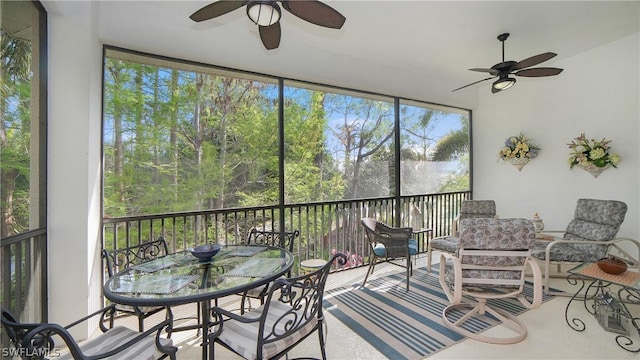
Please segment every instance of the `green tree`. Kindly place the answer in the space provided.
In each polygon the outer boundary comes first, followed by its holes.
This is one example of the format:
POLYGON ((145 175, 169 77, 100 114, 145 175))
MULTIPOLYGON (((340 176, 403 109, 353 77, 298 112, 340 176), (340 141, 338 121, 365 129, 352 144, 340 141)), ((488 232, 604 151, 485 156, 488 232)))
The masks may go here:
POLYGON ((437 142, 435 149, 431 157, 432 161, 448 161, 455 160, 469 152, 469 141, 470 137, 469 130, 469 119, 465 116, 462 120, 462 127, 456 130, 451 131, 437 142))
POLYGON ((31 42, 26 40, 13 37, 1 29, 0 34, 0 53, 1 57, 0 68, 0 173, 0 211, 2 218, 0 225, 0 234, 3 238, 29 229, 29 197, 30 161, 31 85, 31 42))

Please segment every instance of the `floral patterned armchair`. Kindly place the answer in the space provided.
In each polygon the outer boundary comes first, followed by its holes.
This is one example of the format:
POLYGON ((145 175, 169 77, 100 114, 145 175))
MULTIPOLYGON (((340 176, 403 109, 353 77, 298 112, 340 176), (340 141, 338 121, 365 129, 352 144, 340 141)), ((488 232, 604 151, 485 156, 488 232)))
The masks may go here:
POLYGON ((529 257, 535 242, 535 233, 533 221, 525 219, 505 219, 478 218, 461 220, 457 254, 441 253, 439 281, 451 304, 443 310, 442 319, 446 326, 465 336, 488 343, 507 344, 518 342, 526 338, 527 330, 523 322, 507 311, 490 306, 487 301, 491 299, 506 298, 516 298, 527 308, 536 308, 542 303, 542 276, 538 263, 529 257), (477 321, 476 317, 484 317, 487 312, 511 331, 499 336, 489 336, 471 331, 473 322, 477 321), (533 274, 533 296, 531 301, 524 296, 525 272, 528 266, 533 274), (468 297, 475 298, 475 302, 468 302, 468 297))
POLYGON ((477 218, 497 218, 496 211, 496 205, 494 200, 466 200, 461 203, 460 212, 452 224, 451 228, 451 232, 449 236, 436 237, 428 243, 427 252, 427 269, 431 270, 431 254, 433 248, 444 252, 455 253, 458 246, 458 231, 459 223, 462 219, 477 218))
POLYGON ((640 258, 640 242, 626 238, 617 238, 616 236, 627 212, 627 206, 623 201, 591 199, 578 199, 574 215, 565 231, 547 231, 543 233, 561 233, 561 236, 554 236, 552 240, 537 240, 532 255, 545 263, 545 277, 544 281, 545 293, 549 292, 550 263, 558 264, 558 272, 561 264, 570 263, 595 262, 599 259, 605 257, 612 249, 616 249, 622 257, 636 267, 640 258), (638 249, 634 257, 617 245, 621 242, 627 242, 634 245, 638 249))

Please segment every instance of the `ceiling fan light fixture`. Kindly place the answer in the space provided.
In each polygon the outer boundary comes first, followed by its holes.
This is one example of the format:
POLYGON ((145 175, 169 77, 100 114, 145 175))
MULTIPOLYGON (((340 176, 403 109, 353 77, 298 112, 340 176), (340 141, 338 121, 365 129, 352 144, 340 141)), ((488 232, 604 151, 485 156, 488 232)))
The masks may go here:
POLYGON ((501 78, 493 83, 493 88, 499 91, 502 91, 508 89, 513 86, 516 82, 516 78, 505 77, 501 78))
POLYGON ((272 25, 276 23, 280 20, 281 16, 281 10, 275 1, 250 1, 247 5, 247 14, 250 19, 257 25, 262 26, 268 26, 272 25))

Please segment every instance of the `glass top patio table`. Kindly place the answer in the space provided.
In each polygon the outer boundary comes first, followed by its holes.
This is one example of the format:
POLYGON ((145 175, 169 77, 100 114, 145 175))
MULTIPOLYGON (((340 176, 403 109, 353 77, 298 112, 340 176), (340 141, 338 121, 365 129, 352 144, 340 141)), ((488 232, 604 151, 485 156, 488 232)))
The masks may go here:
POLYGON ((293 254, 287 250, 275 247, 255 246, 225 246, 209 261, 202 262, 186 251, 175 253, 128 268, 111 277, 104 285, 104 295, 110 301, 121 304, 140 306, 171 306, 213 299, 240 292, 269 283, 290 270, 294 261, 293 254))
MULTIPOLYGON (((290 270, 294 261, 294 256, 288 250, 276 247, 258 246, 224 246, 211 260, 202 262, 186 251, 171 254, 123 270, 109 279, 104 286, 104 295, 108 300, 120 304, 138 306, 171 306, 199 302, 202 314, 210 314, 210 300, 233 294, 241 293, 249 289, 261 286, 275 280, 290 270)), ((202 330, 202 359, 208 359, 210 353, 208 336, 211 325, 208 318, 200 323, 202 330)))

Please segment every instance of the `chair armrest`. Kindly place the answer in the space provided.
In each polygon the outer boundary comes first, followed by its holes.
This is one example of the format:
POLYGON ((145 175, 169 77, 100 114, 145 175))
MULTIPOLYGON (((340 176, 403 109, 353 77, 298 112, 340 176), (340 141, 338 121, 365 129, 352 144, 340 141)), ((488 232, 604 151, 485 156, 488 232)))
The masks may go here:
POLYGON ((254 318, 252 317, 250 318, 245 315, 240 315, 220 307, 212 307, 211 312, 212 316, 219 318, 221 326, 224 321, 224 315, 229 319, 236 320, 245 323, 249 323, 259 321, 259 317, 254 318))
POLYGON ((452 254, 448 253, 441 253, 440 259, 439 280, 440 284, 449 300, 453 304, 457 304, 461 303, 462 299, 462 268, 460 259, 452 254), (453 289, 450 289, 445 279, 445 272, 447 259, 451 261, 453 265, 454 277, 453 289))
POLYGON ((105 321, 105 316, 109 315, 115 312, 117 304, 114 303, 110 305, 94 312, 76 321, 64 326, 65 329, 68 329, 72 327, 82 323, 98 315, 101 315, 99 322, 101 331, 104 332, 108 329, 103 325, 105 321))
POLYGON ((433 229, 429 228, 424 228, 420 229, 414 230, 411 232, 414 234, 431 233, 433 232, 433 229))
POLYGON ((536 308, 541 305, 542 301, 542 283, 543 283, 541 270, 537 262, 533 258, 529 257, 527 261, 527 264, 531 269, 533 277, 533 299, 531 303, 527 303, 523 302, 524 305, 530 308, 536 308))
POLYGON ((536 234, 536 241, 537 240, 551 240, 544 238, 538 238, 537 236, 539 235, 546 236, 544 235, 549 236, 553 238, 560 238, 560 240, 563 233, 564 235, 565 231, 563 230, 545 230, 541 232, 536 234), (560 234, 561 235, 556 235, 556 234, 560 234))
POLYGON ((640 267, 640 241, 633 239, 624 237, 615 238, 609 241, 613 243, 611 246, 616 248, 620 253, 623 259, 627 261, 631 266, 636 267, 640 267), (637 250, 637 256, 635 258, 616 244, 622 242, 629 242, 635 246, 637 250))
POLYGON ((382 234, 386 234, 392 236, 392 237, 397 235, 402 236, 406 236, 410 237, 411 236, 413 232, 413 228, 409 227, 390 227, 382 223, 377 223, 376 226, 376 233, 382 234))
POLYGON ((551 247, 552 246, 559 243, 576 243, 589 244, 610 245, 618 242, 625 241, 629 241, 637 243, 637 241, 631 239, 625 238, 616 238, 609 240, 590 240, 570 239, 566 239, 554 236, 554 238, 547 247, 551 247))

